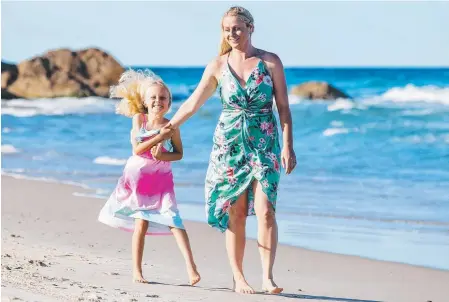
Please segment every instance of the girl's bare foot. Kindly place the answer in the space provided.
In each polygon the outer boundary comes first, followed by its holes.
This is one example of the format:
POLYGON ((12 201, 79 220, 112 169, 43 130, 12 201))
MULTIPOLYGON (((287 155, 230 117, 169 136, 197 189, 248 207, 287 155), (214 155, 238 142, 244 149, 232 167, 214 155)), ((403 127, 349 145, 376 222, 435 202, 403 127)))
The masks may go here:
POLYGON ((283 290, 283 288, 278 287, 272 279, 268 279, 263 282, 262 290, 267 293, 272 294, 278 294, 282 292, 283 290))
POLYGON ((133 282, 136 283, 149 283, 143 276, 141 272, 136 272, 134 273, 133 274, 133 282))
POLYGON ((191 286, 193 286, 198 283, 201 279, 201 277, 197 270, 196 266, 195 266, 188 268, 189 282, 191 286))
POLYGON ((255 290, 248 284, 246 280, 243 276, 240 276, 236 278, 233 278, 233 291, 243 294, 255 294, 255 290))

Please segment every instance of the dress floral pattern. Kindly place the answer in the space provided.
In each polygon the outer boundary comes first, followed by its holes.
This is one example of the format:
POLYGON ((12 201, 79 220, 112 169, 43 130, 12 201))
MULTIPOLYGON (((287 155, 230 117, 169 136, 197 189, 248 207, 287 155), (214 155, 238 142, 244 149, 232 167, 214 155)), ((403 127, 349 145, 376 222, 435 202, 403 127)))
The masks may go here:
POLYGON ((242 193, 248 190, 248 215, 254 215, 254 197, 251 184, 255 178, 262 184, 262 188, 272 206, 276 208, 277 191, 280 178, 280 149, 276 118, 273 113, 273 85, 272 80, 262 60, 260 60, 243 87, 230 70, 229 64, 223 69, 218 87, 223 109, 216 128, 213 139, 213 145, 206 177, 205 191, 206 203, 206 213, 209 225, 217 228, 223 232, 227 229, 229 217, 228 211, 242 193))

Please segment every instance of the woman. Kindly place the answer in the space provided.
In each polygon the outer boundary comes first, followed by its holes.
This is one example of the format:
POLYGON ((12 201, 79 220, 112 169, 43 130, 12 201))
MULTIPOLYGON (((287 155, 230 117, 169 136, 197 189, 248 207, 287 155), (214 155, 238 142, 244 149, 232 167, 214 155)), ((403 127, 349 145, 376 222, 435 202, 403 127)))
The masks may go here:
POLYGON ((278 287, 274 281, 272 272, 278 239, 275 212, 277 193, 280 175, 280 162, 289 175, 296 165, 296 159, 293 149, 292 124, 283 65, 277 55, 254 47, 251 42, 251 36, 254 31, 254 21, 249 11, 241 7, 231 7, 224 15, 222 21, 222 41, 220 55, 207 65, 199 85, 190 97, 179 109, 166 127, 176 129, 197 111, 214 92, 218 87, 223 109, 214 136, 214 143, 206 178, 205 193, 208 224, 226 233, 226 245, 234 282, 234 291, 241 293, 255 293, 254 289, 248 284, 244 276, 242 267, 244 255, 246 217, 255 213, 258 221, 258 241, 263 270, 263 291, 276 294, 282 292, 282 288, 278 287), (273 97, 275 98, 283 134, 283 148, 281 153, 278 138, 276 119, 273 113, 273 97))

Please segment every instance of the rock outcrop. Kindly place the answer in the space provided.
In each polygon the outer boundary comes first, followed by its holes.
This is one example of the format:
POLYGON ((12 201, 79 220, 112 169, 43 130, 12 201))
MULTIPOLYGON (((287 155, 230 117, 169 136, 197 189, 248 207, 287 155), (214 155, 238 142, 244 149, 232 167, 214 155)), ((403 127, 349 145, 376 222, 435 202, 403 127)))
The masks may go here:
POLYGON ((94 96, 108 97, 109 87, 117 82, 124 69, 114 58, 102 50, 95 48, 90 48, 77 51, 66 49, 53 50, 42 55, 21 62, 17 65, 10 64, 2 62, 1 66, 2 72, 2 99, 23 98, 81 97, 94 96))
POLYGON ((345 93, 336 88, 330 84, 325 82, 319 82, 311 81, 295 86, 291 89, 290 94, 303 98, 313 100, 319 99, 322 100, 334 100, 339 98, 343 98, 350 99, 351 97, 345 93))

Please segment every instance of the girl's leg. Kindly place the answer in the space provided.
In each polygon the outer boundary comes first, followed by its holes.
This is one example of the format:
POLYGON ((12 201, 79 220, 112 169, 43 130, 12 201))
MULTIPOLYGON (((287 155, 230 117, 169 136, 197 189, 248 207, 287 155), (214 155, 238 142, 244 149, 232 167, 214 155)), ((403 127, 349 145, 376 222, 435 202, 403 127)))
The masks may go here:
POLYGON ((276 219, 274 210, 266 195, 262 189, 262 185, 256 180, 253 185, 253 189, 255 193, 255 211, 258 223, 258 243, 261 259, 263 271, 263 282, 262 286, 263 290, 273 294, 277 294, 283 291, 283 288, 279 288, 273 280, 273 268, 278 240, 278 232, 276 219))
POLYGON ((135 219, 135 227, 132 239, 132 247, 133 269, 133 281, 140 283, 148 283, 148 281, 143 277, 142 272, 142 261, 144 246, 145 239, 145 235, 148 229, 148 221, 141 219, 135 219))
POLYGON ((190 285, 194 285, 199 282, 201 278, 197 270, 197 268, 193 258, 193 255, 187 233, 184 229, 180 229, 172 227, 170 229, 174 236, 184 258, 186 263, 187 270, 189 277, 190 281, 190 285))
POLYGON ((243 263, 245 246, 246 242, 245 233, 247 213, 248 208, 247 201, 247 194, 245 191, 238 199, 229 211, 229 219, 228 228, 226 231, 226 246, 229 260, 233 275, 234 286, 233 290, 238 293, 251 294, 255 293, 254 289, 247 283, 243 273, 243 263))

